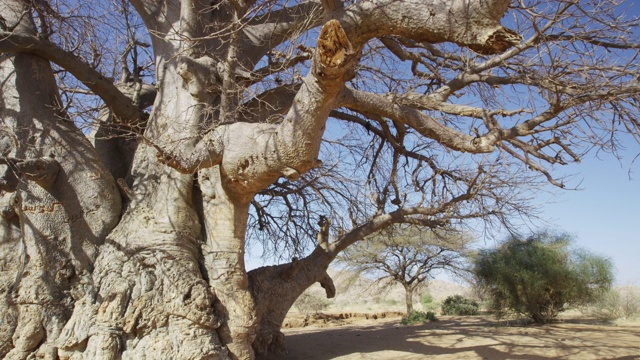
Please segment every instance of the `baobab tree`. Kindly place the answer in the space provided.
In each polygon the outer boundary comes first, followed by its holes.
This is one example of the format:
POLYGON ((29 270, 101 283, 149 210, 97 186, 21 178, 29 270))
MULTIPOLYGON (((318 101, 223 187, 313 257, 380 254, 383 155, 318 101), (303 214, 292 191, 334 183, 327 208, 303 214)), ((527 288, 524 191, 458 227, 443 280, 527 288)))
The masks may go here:
POLYGON ((279 328, 288 309, 307 286, 319 281, 331 296, 335 290, 325 270, 338 253, 362 238, 396 222, 436 227, 467 218, 493 218, 506 223, 510 214, 526 210, 527 191, 539 177, 562 188, 565 182, 553 176, 553 166, 578 161, 592 146, 615 151, 619 132, 638 134, 637 21, 625 19, 619 6, 613 1, 557 2, 369 0, 361 1, 314 0, 297 4, 275 1, 140 0, 101 2, 3 0, 0 4, 0 152, 2 209, 2 321, 0 325, 0 355, 12 360, 30 357, 103 359, 164 358, 250 358, 282 350, 283 340, 279 328), (261 230, 276 243, 293 244, 294 250, 317 232, 312 252, 299 260, 246 272, 244 260, 248 230, 258 238, 261 230), (328 122, 349 128, 339 136, 325 131, 328 122), (93 144, 80 130, 91 119, 93 144))

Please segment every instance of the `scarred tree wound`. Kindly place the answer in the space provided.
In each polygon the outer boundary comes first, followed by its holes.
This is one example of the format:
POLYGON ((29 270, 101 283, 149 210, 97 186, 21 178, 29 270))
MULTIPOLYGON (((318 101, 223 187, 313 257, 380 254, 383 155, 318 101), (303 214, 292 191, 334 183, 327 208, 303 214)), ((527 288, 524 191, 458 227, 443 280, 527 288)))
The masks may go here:
MULTIPOLYGON (((314 68, 312 71, 316 76, 324 81, 331 79, 331 81, 344 76, 346 70, 350 70, 354 67, 348 62, 356 60, 356 51, 347 36, 339 21, 334 19, 327 22, 322 28, 317 43, 317 47, 315 55, 314 68)), ((351 77, 356 74, 348 72, 351 77)))
POLYGON ((353 55, 354 51, 352 45, 348 39, 346 34, 340 24, 337 20, 329 20, 323 27, 318 38, 317 47, 321 63, 326 66, 331 67, 338 67, 344 63, 348 55, 353 55))
POLYGON ((522 41, 522 36, 511 30, 505 27, 501 27, 488 36, 484 44, 471 44, 466 46, 478 54, 485 55, 491 55, 500 54, 504 52, 508 49, 516 45, 522 41))

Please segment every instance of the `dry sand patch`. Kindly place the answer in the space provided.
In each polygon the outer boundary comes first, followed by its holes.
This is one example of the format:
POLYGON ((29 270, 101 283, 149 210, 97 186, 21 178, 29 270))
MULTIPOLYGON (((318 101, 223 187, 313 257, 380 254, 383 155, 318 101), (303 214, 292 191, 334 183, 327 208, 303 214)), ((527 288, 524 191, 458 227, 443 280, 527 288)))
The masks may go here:
POLYGON ((396 360, 423 359, 517 359, 633 359, 640 360, 640 322, 629 322, 618 325, 605 325, 571 321, 543 326, 524 326, 500 323, 488 317, 450 317, 443 316, 440 321, 423 325, 411 326, 399 326, 399 319, 361 319, 353 323, 328 328, 315 325, 303 328, 284 329, 288 354, 283 358, 291 360, 360 359, 392 359, 396 360))

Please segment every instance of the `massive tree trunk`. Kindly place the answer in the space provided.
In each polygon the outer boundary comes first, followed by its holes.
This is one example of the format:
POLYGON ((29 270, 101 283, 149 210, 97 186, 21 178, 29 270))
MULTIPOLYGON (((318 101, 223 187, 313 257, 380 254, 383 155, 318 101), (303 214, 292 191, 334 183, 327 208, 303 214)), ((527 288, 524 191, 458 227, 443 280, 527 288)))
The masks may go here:
MULTIPOLYGON (((282 176, 294 180, 318 164, 317 156, 329 111, 339 106, 345 82, 352 78, 362 48, 368 39, 384 34, 376 27, 381 18, 398 24, 391 29, 399 34, 412 34, 422 41, 452 41, 497 52, 506 44, 485 43, 487 33, 502 31, 498 21, 508 2, 496 0, 488 21, 478 21, 481 36, 470 36, 468 30, 441 27, 450 20, 450 12, 435 4, 434 11, 442 11, 425 30, 416 28, 412 10, 388 1, 366 2, 347 10, 329 7, 345 25, 348 35, 337 20, 328 20, 321 30, 311 68, 279 124, 241 122, 236 71, 239 67, 253 68, 266 51, 262 47, 270 35, 276 44, 290 29, 240 29, 238 22, 220 20, 238 19, 239 10, 230 6, 204 11, 209 2, 168 0, 163 2, 132 0, 152 34, 158 92, 144 132, 124 168, 100 156, 62 110, 51 65, 37 54, 39 49, 26 47, 25 53, 0 55, 1 102, 0 156, 3 176, 0 182, 2 213, 0 248, 2 252, 0 355, 8 359, 25 359, 33 356, 54 359, 253 359, 253 347, 261 353, 282 352, 281 322, 296 298, 312 283, 319 281, 331 296, 336 292, 325 270, 341 249, 395 219, 388 217, 329 246, 326 225, 321 243, 310 256, 291 264, 259 269, 247 275, 244 263, 245 238, 249 205, 255 194, 282 176), (203 37, 213 24, 231 32, 217 39, 203 37), (125 197, 122 203, 116 179, 125 197)), ((25 1, 6 0, 0 4, 0 14, 18 40, 36 34, 25 1)), ((121 123, 141 114, 124 105, 126 97, 115 97, 109 108, 121 123)), ((99 78, 84 83, 107 100, 110 87, 99 78)), ((321 22, 316 15, 306 26, 321 22)), ((474 22, 485 14, 461 22, 474 22)), ((75 74, 82 82, 84 73, 75 74)), ((321 6, 314 2, 303 6, 321 6)))
MULTIPOLYGON (((49 62, 37 56, 26 54, 0 54, 0 77, 3 82, 0 98, 0 116, 2 123, 0 130, 1 171, 0 188, 3 194, 1 253, 4 264, 2 272, 2 324, 0 330, 0 355, 8 359, 24 359, 35 354, 47 358, 55 358, 58 354, 56 341, 62 334, 72 313, 85 298, 92 296, 92 276, 98 251, 106 236, 117 223, 121 209, 120 195, 111 176, 84 135, 66 118, 61 106, 53 73, 49 62)), ((25 5, 17 1, 4 1, 0 6, 0 12, 8 23, 18 24, 14 31, 23 34, 34 34, 34 27, 29 18, 23 16, 25 5)))

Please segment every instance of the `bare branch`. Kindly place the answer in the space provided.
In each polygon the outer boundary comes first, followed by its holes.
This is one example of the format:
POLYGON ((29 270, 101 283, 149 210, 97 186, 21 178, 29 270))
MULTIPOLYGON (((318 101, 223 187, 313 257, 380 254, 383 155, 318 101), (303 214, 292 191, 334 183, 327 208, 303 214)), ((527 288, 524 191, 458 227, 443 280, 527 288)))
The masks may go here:
POLYGON ((0 53, 15 52, 20 52, 34 54, 51 61, 65 69, 71 73, 95 94, 101 97, 106 104, 111 108, 115 116, 125 122, 134 122, 142 119, 146 119, 147 115, 137 107, 133 105, 132 101, 126 96, 108 79, 89 65, 82 61, 72 54, 52 43, 34 36, 4 32, 0 32, 0 53))

